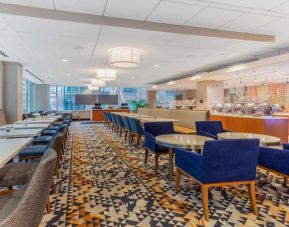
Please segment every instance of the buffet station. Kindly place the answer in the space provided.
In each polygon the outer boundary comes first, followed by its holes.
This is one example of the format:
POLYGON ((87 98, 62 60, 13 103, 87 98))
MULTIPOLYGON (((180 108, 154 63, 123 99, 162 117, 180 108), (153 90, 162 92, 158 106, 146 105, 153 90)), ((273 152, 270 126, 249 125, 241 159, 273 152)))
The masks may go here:
POLYGON ((269 135, 274 136, 280 138, 282 143, 288 142, 288 115, 283 114, 284 108, 283 106, 278 104, 259 103, 246 103, 236 102, 234 103, 218 103, 213 107, 212 112, 210 116, 210 120, 222 121, 224 129, 227 130, 236 132, 253 133, 269 135))

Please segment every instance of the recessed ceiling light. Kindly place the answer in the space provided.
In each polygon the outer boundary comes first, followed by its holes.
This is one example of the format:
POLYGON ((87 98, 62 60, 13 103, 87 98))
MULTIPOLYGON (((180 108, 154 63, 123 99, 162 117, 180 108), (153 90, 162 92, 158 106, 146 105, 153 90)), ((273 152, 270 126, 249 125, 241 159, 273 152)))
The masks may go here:
POLYGON ((177 83, 174 81, 170 81, 166 84, 169 85, 173 85, 177 83))
POLYGON ((135 79, 135 77, 133 76, 129 77, 132 79, 135 79))
POLYGON ((196 76, 193 76, 189 79, 192 80, 197 80, 202 78, 202 76, 198 75, 194 75, 196 76))
POLYGON ((152 66, 156 68, 160 66, 156 64, 152 66))
POLYGON ((152 88, 154 89, 158 87, 158 85, 153 85, 152 88))
POLYGON ((62 59, 61 61, 65 63, 70 61, 67 59, 62 59))

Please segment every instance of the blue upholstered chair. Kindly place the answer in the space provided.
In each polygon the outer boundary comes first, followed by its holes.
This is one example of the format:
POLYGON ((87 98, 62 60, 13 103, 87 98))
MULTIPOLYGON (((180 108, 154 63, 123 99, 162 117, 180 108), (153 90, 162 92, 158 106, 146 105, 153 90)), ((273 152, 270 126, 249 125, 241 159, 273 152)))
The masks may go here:
POLYGON ((117 126, 117 135, 119 132, 120 138, 122 135, 122 133, 125 127, 124 121, 122 117, 116 114, 115 115, 117 126))
POLYGON ((154 153, 155 155, 155 173, 157 173, 158 167, 158 158, 160 154, 168 154, 168 148, 156 144, 156 140, 155 137, 160 135, 169 134, 173 134, 174 132, 174 127, 172 122, 148 122, 144 123, 144 137, 145 157, 145 163, 147 163, 148 150, 154 153))
POLYGON ((266 171, 275 173, 283 177, 284 177, 284 186, 286 186, 287 182, 288 177, 289 179, 289 150, 264 147, 260 147, 258 161, 258 166, 266 170, 266 171))
POLYGON ((176 166, 176 190, 178 193, 180 186, 180 177, 181 173, 188 175, 195 179, 201 186, 202 198, 202 202, 205 218, 207 220, 209 220, 208 198, 208 188, 215 186, 235 185, 243 184, 248 186, 248 190, 254 214, 257 214, 256 200, 255 195, 255 190, 256 168, 258 159, 259 147, 259 140, 254 139, 250 140, 246 139, 238 140, 218 140, 205 142, 204 148, 202 154, 198 154, 184 149, 176 149, 176 156, 175 160, 176 166))
POLYGON ((117 127, 116 115, 112 113, 110 113, 110 114, 112 121, 112 131, 114 131, 118 128, 117 127))
POLYGON ((197 121, 196 123, 195 121, 196 129, 196 134, 202 136, 206 136, 215 139, 217 139, 217 135, 218 133, 227 132, 227 131, 223 129, 222 122, 220 121, 197 121))
POLYGON ((127 134, 129 134, 128 139, 129 137, 129 143, 131 143, 130 139, 131 139, 132 132, 128 117, 123 117, 124 124, 125 130, 125 140, 127 140, 127 134))
POLYGON ((285 143, 287 144, 283 144, 283 149, 285 150, 289 150, 289 143, 285 143))
POLYGON ((111 113, 110 112, 106 112, 107 117, 108 121, 107 125, 109 129, 111 126, 112 128, 113 121, 112 120, 111 113))
POLYGON ((143 137, 144 132, 139 120, 135 118, 130 118, 129 116, 129 121, 132 133, 131 134, 131 145, 132 143, 135 135, 137 139, 136 146, 138 149, 140 142, 142 135, 143 137))
POLYGON ((68 126, 65 124, 61 124, 61 125, 56 128, 58 129, 48 129, 44 130, 41 134, 43 136, 52 136, 59 132, 63 133, 64 129, 68 126))

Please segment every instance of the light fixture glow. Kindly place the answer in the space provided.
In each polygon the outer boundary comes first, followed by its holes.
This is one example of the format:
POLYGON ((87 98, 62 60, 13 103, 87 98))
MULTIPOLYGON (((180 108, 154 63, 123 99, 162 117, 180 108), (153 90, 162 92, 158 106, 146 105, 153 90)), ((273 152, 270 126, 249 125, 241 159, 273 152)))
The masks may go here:
POLYGON ((109 69, 105 69, 103 70, 97 70, 97 78, 105 81, 111 81, 116 79, 116 71, 114 70, 109 69))
POLYGON ((153 85, 152 88, 154 89, 158 87, 158 85, 153 85))
POLYGON ((193 76, 189 79, 192 80, 197 80, 202 78, 202 76, 198 75, 194 76, 193 76))
POLYGON ((169 85, 173 85, 177 83, 174 81, 170 81, 166 84, 169 85))
POLYGON ((135 77, 133 76, 131 76, 130 79, 135 79, 135 77))
POLYGON ((234 72, 246 69, 249 67, 244 64, 241 65, 237 65, 230 67, 226 70, 226 73, 234 72))
POLYGON ((69 60, 67 59, 62 59, 61 61, 65 63, 69 62, 69 60))
POLYGON ((140 63, 140 55, 141 51, 138 49, 130 47, 116 47, 118 48, 113 48, 109 50, 109 61, 110 65, 114 67, 127 68, 138 67, 138 66, 140 63))
POLYGON ((95 79, 91 80, 91 85, 95 87, 104 87, 105 85, 105 81, 98 79, 95 79))
POLYGON ((160 66, 156 64, 157 65, 154 65, 152 66, 156 68, 160 66))

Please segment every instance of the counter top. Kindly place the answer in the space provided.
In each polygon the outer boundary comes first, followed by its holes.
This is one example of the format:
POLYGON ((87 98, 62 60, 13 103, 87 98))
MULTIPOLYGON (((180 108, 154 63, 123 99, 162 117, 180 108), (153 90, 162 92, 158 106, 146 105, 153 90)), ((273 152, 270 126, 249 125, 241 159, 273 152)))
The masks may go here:
POLYGON ((223 113, 225 114, 212 114, 210 115, 220 116, 235 117, 245 118, 260 119, 287 119, 289 116, 289 112, 287 117, 285 114, 284 116, 279 115, 267 116, 261 116, 245 115, 231 114, 227 114, 223 113))

